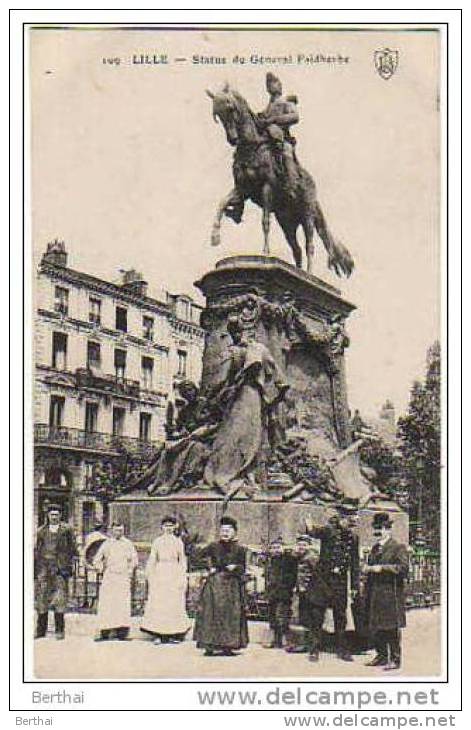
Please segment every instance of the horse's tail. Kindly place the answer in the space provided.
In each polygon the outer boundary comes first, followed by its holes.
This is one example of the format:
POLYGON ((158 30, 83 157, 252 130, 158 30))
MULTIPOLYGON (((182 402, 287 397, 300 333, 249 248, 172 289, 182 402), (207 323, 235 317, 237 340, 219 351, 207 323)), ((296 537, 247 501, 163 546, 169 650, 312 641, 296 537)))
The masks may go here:
POLYGON ((328 267, 335 272, 337 276, 350 276, 354 268, 354 261, 349 251, 339 240, 335 239, 328 228, 320 205, 317 199, 314 181, 309 177, 307 187, 308 198, 310 210, 316 230, 323 243, 328 255, 328 267))
POLYGON ((339 277, 342 274, 348 277, 350 276, 354 268, 354 261, 348 249, 338 240, 330 236, 330 245, 328 253, 328 265, 330 269, 334 270, 339 277))

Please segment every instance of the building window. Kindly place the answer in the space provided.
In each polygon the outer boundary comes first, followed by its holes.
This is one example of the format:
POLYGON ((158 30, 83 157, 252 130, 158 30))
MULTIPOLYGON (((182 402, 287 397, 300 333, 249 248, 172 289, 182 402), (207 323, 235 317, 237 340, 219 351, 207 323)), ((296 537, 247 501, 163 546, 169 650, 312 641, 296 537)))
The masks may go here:
POLYGON ((86 402, 85 421, 85 431, 88 433, 94 433, 97 431, 98 413, 98 404, 91 402, 86 402))
POLYGON ((178 357, 178 364, 177 375, 182 376, 187 376, 187 352, 179 349, 177 353, 178 357))
POLYGON ((88 341, 87 346, 87 369, 92 370, 97 370, 101 369, 101 347, 99 343, 91 341, 88 341))
POLYGON ((64 315, 68 315, 69 297, 69 290, 63 287, 59 286, 55 286, 55 292, 54 311, 64 315))
POLYGON ((113 407, 113 422, 112 426, 113 432, 112 430, 114 436, 122 436, 124 432, 125 413, 125 409, 120 407, 113 407))
POLYGON ((127 309, 122 307, 116 306, 116 320, 115 325, 115 329, 123 332, 127 332, 127 309))
POLYGON ((63 417, 65 401, 65 397, 55 396, 51 396, 50 400, 49 417, 49 426, 52 428, 58 428, 62 427, 63 423, 63 417))
POLYGON ((126 350, 115 349, 114 353, 114 357, 115 375, 118 381, 124 379, 126 370, 126 350))
POLYGON ((190 302, 185 299, 177 299, 176 306, 176 315, 179 319, 187 321, 191 320, 190 319, 190 302))
POLYGON ((153 358, 144 356, 143 355, 141 363, 142 384, 144 389, 148 390, 152 390, 153 382, 153 374, 154 362, 153 358))
POLYGON ((52 345, 52 368, 59 370, 65 370, 67 363, 67 335, 60 332, 53 332, 52 345))
POLYGON ((201 314, 201 310, 198 306, 193 306, 192 309, 192 320, 195 324, 200 325, 201 314))
POLYGON ((96 325, 101 325, 101 300, 96 298, 90 297, 89 302, 89 322, 96 325))
POLYGON ((150 441, 151 435, 151 421, 152 417, 150 413, 141 412, 140 415, 139 433, 139 437, 141 441, 146 441, 146 442, 150 441))
POLYGON ((154 337, 154 318, 149 316, 143 316, 143 338, 149 341, 153 341, 154 337))

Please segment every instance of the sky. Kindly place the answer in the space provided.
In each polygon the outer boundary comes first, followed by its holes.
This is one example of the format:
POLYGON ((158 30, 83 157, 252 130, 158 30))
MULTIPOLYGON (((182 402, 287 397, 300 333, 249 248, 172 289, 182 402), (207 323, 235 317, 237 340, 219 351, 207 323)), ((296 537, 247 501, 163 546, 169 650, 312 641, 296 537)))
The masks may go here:
MULTIPOLYGON (((31 169, 33 253, 36 264, 49 241, 57 237, 67 244, 70 267, 117 282, 120 267, 142 270, 153 296, 163 296, 163 290, 199 295, 193 284, 220 259, 235 254, 260 254, 262 247, 261 211, 248 202, 242 225, 223 220, 221 247, 212 248, 208 239, 217 204, 232 187, 232 153, 221 126, 213 122, 207 89, 218 90, 227 80, 259 111, 266 107, 265 75, 268 70, 280 76, 285 93, 298 95, 300 123, 292 129, 297 139, 297 156, 316 181, 318 196, 331 230, 352 252, 357 267, 349 280, 341 280, 328 271, 322 244, 317 240, 314 274, 339 288, 358 307, 346 323, 351 342, 347 355, 349 405, 372 417, 388 397, 400 413, 406 410, 411 383, 424 375, 426 350, 440 333, 439 40, 437 32, 399 31, 221 31, 121 30, 106 28, 98 30, 30 30, 31 84, 31 169), (394 76, 386 81, 375 71, 374 52, 385 47, 398 51, 398 65, 394 76), (143 55, 159 60, 162 53, 169 63, 133 63, 143 55), (347 62, 315 63, 321 57, 349 58, 347 62)), ((274 219, 271 231, 271 254, 291 263, 291 253, 274 219)))

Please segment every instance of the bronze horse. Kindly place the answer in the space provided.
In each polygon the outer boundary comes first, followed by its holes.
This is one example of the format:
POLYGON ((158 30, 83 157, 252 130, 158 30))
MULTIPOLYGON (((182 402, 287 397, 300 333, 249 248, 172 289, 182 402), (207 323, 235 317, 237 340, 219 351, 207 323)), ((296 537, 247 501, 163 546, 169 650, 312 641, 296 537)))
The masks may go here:
POLYGON ((317 197, 315 183, 309 173, 298 164, 298 179, 294 188, 289 190, 283 180, 283 172, 275 159, 271 145, 266 135, 259 128, 256 115, 252 112, 247 102, 238 92, 226 85, 219 93, 207 92, 213 103, 213 119, 222 121, 229 144, 235 147, 233 170, 235 186, 219 205, 212 230, 211 243, 215 246, 220 244, 220 228, 223 215, 230 217, 237 223, 241 222, 245 199, 250 199, 263 210, 262 224, 264 235, 264 254, 269 255, 270 213, 274 213, 292 251, 296 266, 302 269, 302 251, 297 239, 297 229, 301 224, 305 236, 308 273, 312 271, 314 248, 313 237, 316 230, 328 254, 328 267, 338 275, 350 275, 354 267, 354 262, 348 250, 330 234, 317 197))

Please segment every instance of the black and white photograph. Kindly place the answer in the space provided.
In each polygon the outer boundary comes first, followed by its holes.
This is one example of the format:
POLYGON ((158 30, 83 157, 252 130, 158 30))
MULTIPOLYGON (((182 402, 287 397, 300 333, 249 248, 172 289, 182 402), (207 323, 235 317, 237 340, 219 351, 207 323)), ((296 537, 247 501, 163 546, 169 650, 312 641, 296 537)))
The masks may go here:
POLYGON ((449 297, 448 160, 448 23, 359 22, 305 23, 163 23, 137 22, 92 22, 93 11, 83 11, 83 21, 23 23, 24 184, 23 335, 24 375, 22 525, 9 522, 23 539, 22 627, 22 674, 34 710, 159 709, 130 696, 135 691, 171 710, 181 688, 180 710, 282 709, 285 685, 298 709, 313 700, 333 711, 330 689, 358 690, 352 705, 337 710, 374 710, 374 702, 402 711, 399 688, 410 690, 410 707, 437 705, 434 686, 458 681, 459 554, 453 530, 460 513, 460 484, 449 480, 449 369, 459 353, 449 347, 449 297), (251 699, 222 700, 217 686, 258 689, 251 699), (369 687, 371 707, 361 707, 361 686, 369 687))
POLYGON ((43 679, 119 679, 275 677, 439 677, 443 671, 441 564, 441 397, 439 167, 440 114, 440 32, 435 29, 271 31, 30 27, 34 381, 34 472, 29 529, 34 531, 34 676, 43 679))

